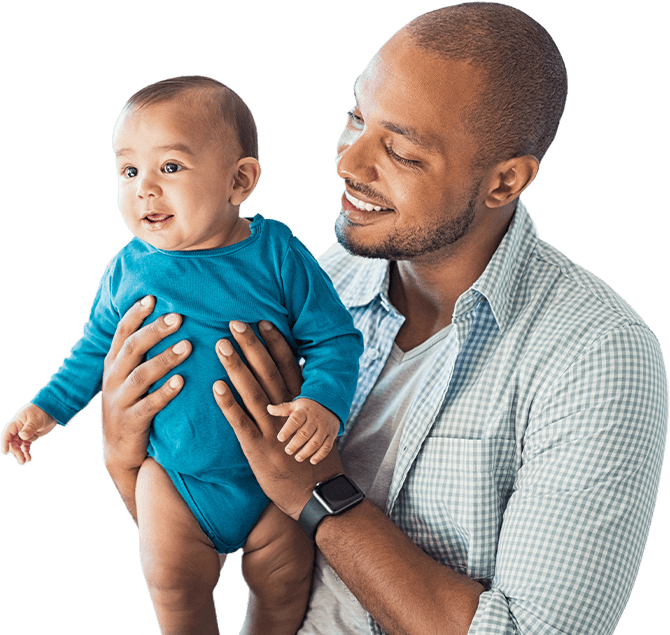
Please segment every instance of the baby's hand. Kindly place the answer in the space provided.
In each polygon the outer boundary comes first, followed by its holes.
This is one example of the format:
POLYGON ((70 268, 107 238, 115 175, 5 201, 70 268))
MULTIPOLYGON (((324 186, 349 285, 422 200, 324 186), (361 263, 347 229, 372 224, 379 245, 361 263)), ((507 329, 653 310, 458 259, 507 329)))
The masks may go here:
POLYGON ((293 437, 285 447, 287 454, 292 454, 299 450, 295 457, 297 461, 302 461, 311 456, 311 464, 316 464, 327 456, 332 448, 340 426, 339 418, 328 409, 313 400, 306 398, 299 398, 292 402, 275 405, 267 405, 268 412, 274 416, 289 417, 280 431, 277 438, 281 443, 293 435, 293 437))
POLYGON ((1 445, 2 453, 7 454, 10 450, 19 463, 23 464, 31 460, 30 449, 32 442, 50 432, 57 424, 56 420, 34 404, 28 403, 20 410, 6 426, 2 434, 1 445))

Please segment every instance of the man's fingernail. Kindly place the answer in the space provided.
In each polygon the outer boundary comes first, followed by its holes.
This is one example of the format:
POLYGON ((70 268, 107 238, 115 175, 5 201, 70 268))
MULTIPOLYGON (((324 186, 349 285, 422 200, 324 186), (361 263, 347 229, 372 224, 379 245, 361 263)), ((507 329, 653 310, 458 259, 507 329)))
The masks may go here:
POLYGON ((226 390, 225 384, 222 382, 219 382, 215 383, 214 388, 215 392, 219 395, 221 395, 225 394, 226 390))
POLYGON ((219 349, 223 355, 228 356, 232 355, 234 350, 232 346, 229 341, 224 339, 219 342, 219 349))
POLYGON ((182 341, 173 346, 172 351, 176 354, 181 354, 185 352, 186 350, 186 345, 184 341, 182 341))
POLYGON ((231 321, 231 326, 235 331, 239 333, 243 333, 246 331, 247 327, 246 323, 233 321, 232 323, 231 321))
POLYGON ((260 330, 265 331, 270 331, 272 328, 272 324, 269 322, 264 320, 259 322, 259 326, 260 330))
POLYGON ((145 307, 150 305, 152 298, 151 296, 145 296, 140 302, 141 305, 145 307))
POLYGON ((173 389, 177 389, 180 385, 181 381, 179 377, 174 376, 170 379, 169 383, 169 387, 173 389))
POLYGON ((177 322, 178 318, 176 314, 172 313, 170 313, 164 317, 164 321, 166 325, 171 326, 175 324, 177 322))

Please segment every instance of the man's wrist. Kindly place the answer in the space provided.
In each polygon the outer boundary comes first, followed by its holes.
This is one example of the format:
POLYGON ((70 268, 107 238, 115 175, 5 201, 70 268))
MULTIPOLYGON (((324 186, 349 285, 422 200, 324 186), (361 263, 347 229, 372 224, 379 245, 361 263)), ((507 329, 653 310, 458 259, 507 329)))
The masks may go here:
POLYGON ((313 490, 312 495, 300 513, 298 520, 299 525, 311 540, 315 539, 317 528, 324 519, 333 516, 339 515, 356 506, 364 499, 364 494, 349 477, 344 474, 340 474, 317 484, 313 490))

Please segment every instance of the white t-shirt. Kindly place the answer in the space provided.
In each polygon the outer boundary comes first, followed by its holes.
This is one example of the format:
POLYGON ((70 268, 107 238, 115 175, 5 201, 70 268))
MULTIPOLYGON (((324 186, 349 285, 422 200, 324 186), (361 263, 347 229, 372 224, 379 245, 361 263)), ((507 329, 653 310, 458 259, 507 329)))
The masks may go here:
MULTIPOLYGON (((341 447, 340 452, 345 471, 375 505, 385 510, 405 417, 418 393, 439 349, 436 345, 448 336, 451 329, 449 325, 417 347, 404 353, 394 344, 386 364, 341 447)), ((369 632, 367 613, 329 565, 318 549, 312 591, 304 623, 298 635, 356 635, 369 632)))

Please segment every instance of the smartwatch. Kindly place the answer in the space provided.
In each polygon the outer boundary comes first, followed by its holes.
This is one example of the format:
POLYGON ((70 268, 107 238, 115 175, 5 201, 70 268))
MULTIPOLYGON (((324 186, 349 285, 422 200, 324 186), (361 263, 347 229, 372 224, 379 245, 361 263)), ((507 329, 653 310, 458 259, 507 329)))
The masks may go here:
POLYGON ((333 516, 341 513, 361 502, 365 495, 346 474, 340 474, 332 478, 317 484, 312 492, 312 496, 301 512, 298 522, 303 531, 313 540, 318 526, 322 520, 328 516, 333 516))

